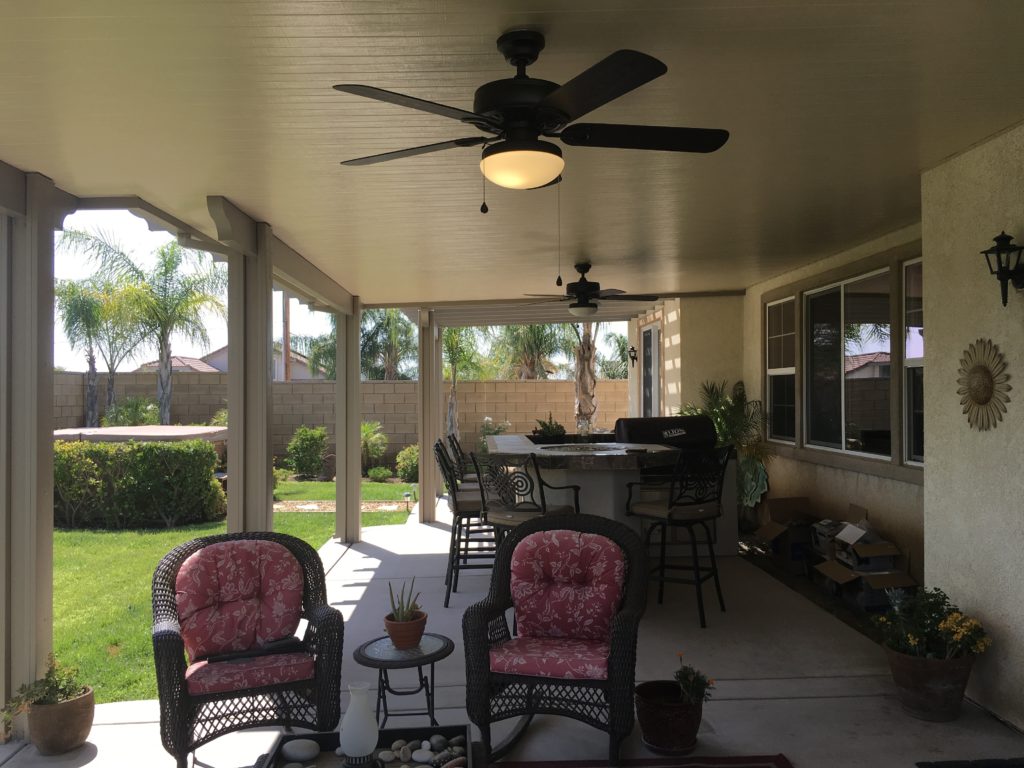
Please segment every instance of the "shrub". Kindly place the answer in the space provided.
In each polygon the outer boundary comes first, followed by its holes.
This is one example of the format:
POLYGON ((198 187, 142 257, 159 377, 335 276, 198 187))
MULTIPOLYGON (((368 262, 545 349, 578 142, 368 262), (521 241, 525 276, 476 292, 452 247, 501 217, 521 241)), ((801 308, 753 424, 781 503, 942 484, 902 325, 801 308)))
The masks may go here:
POLYGON ((486 436, 504 434, 511 426, 510 421, 496 422, 489 416, 485 416, 480 427, 479 448, 482 453, 487 453, 486 436))
POLYGON ((396 473, 401 480, 408 483, 418 482, 419 476, 419 446, 415 444, 403 448, 397 455, 396 460, 396 473))
POLYGON ((316 477, 320 475, 326 453, 327 436, 325 427, 310 427, 301 424, 295 431, 292 438, 287 447, 288 458, 297 476, 301 478, 316 477))
POLYGON ((115 403, 106 413, 101 420, 101 426, 106 427, 152 425, 159 424, 159 407, 157 402, 151 398, 145 397, 126 397, 115 403))
POLYGON ((365 474, 370 467, 375 465, 383 456, 387 448, 388 438, 386 434, 382 432, 382 426, 380 422, 361 422, 361 445, 362 469, 365 474))
POLYGON ((377 467, 372 467, 368 470, 367 475, 369 479, 375 482, 385 482, 392 477, 392 472, 388 467, 382 466, 375 466, 377 467))
POLYGON ((203 439, 178 442, 160 442, 94 443, 57 441, 54 445, 54 521, 57 526, 68 528, 95 528, 118 529, 169 527, 221 519, 226 514, 226 500, 223 490, 213 475, 217 457, 214 447, 203 439))
POLYGON ((228 412, 227 408, 218 409, 210 419, 209 424, 211 426, 228 427, 228 412))

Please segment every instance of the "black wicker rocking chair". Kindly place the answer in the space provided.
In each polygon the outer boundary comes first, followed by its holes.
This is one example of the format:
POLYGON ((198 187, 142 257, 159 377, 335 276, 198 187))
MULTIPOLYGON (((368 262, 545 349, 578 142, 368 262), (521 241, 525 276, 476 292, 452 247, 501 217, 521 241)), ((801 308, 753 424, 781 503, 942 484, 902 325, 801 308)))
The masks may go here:
MULTIPOLYGON (((324 569, 316 551, 305 542, 287 535, 263 531, 202 537, 178 546, 162 558, 153 576, 153 642, 161 720, 161 737, 165 749, 176 758, 178 768, 185 768, 189 752, 225 733, 268 725, 300 726, 318 731, 333 730, 340 719, 340 677, 344 628, 342 614, 327 604, 324 569), (190 562, 188 576, 216 561, 213 553, 223 553, 217 568, 230 557, 238 557, 248 542, 254 544, 249 552, 259 552, 258 568, 260 575, 257 601, 267 594, 275 573, 288 574, 276 586, 286 583, 293 604, 301 591, 301 618, 308 622, 302 638, 291 636, 292 628, 286 637, 259 637, 269 634, 258 620, 253 625, 256 642, 246 648, 243 634, 237 635, 232 646, 209 654, 197 652, 192 623, 199 614, 178 614, 182 588, 177 579, 184 563, 190 562), (272 556, 284 564, 279 572, 266 564, 272 556), (243 547, 207 549, 232 542, 243 547), (276 545, 283 546, 295 561, 291 561, 276 545), (186 647, 194 658, 186 660, 186 647), (188 560, 195 554, 200 560, 188 560)), ((246 612, 253 598, 244 596, 236 602, 211 602, 211 618, 226 605, 240 624, 248 624, 252 614, 246 612)))
MULTIPOLYGON (((480 728, 486 763, 502 758, 517 744, 535 714, 557 714, 577 719, 609 734, 609 761, 617 766, 621 743, 634 727, 633 698, 638 624, 647 604, 647 569, 645 549, 637 534, 621 522, 586 514, 540 516, 522 523, 504 538, 497 553, 488 598, 468 608, 462 619, 466 658, 467 712, 470 720, 480 728), (564 669, 547 677, 533 669, 522 674, 508 671, 499 661, 503 646, 522 639, 511 634, 506 614, 514 605, 512 595, 512 569, 522 562, 536 562, 535 552, 524 550, 520 560, 514 563, 516 548, 525 541, 526 549, 550 533, 567 532, 604 536, 620 550, 624 569, 619 602, 612 609, 606 637, 607 655, 597 666, 607 665, 604 673, 563 676, 564 669), (521 718, 508 738, 501 745, 491 746, 491 723, 514 717, 521 718)), ((521 610, 515 616, 520 636, 529 617, 521 610)))

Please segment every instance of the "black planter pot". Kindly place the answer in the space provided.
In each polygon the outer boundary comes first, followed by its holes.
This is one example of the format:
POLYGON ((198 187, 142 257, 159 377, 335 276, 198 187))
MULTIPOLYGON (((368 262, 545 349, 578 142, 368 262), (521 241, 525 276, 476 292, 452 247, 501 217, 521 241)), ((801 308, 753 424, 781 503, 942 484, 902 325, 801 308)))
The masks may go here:
POLYGON ((641 683, 635 687, 635 700, 637 719, 640 726, 643 743, 652 751, 659 754, 684 755, 693 751, 697 741, 697 733, 701 722, 703 702, 692 703, 681 700, 679 684, 671 679, 641 683))

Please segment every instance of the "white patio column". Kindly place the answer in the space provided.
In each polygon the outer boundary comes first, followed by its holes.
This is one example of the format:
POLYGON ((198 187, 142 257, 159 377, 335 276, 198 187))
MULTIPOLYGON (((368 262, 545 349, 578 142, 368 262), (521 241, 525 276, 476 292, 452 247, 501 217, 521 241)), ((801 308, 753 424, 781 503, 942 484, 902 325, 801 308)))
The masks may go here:
POLYGON ((362 418, 359 341, 361 314, 361 304, 358 297, 352 297, 352 315, 336 314, 336 393, 335 397, 336 439, 336 537, 349 543, 359 541, 361 536, 361 496, 360 425, 362 418))
POLYGON ((74 207, 75 199, 55 187, 50 179, 35 173, 24 174, 0 163, 0 590, 0 624, 6 631, 0 634, 4 663, 0 668, 0 696, 5 702, 14 689, 40 676, 52 645, 53 428, 53 260, 54 233, 74 207))
POLYGON ((441 484, 433 453, 434 442, 443 435, 444 429, 441 420, 443 384, 443 370, 441 354, 441 336, 432 311, 420 309, 419 314, 419 412, 418 425, 420 450, 419 473, 420 522, 434 522, 436 500, 441 491, 441 484))
POLYGON ((239 252, 229 256, 228 341, 229 348, 228 377, 229 434, 228 439, 228 511, 227 526, 230 531, 272 530, 272 336, 273 298, 272 245, 273 235, 270 225, 254 221, 223 197, 208 197, 208 207, 217 227, 219 239, 239 252))
MULTIPOLYGON (((627 365, 627 377, 628 407, 627 416, 632 417, 639 417, 642 412, 642 399, 641 378, 642 364, 639 368, 630 361, 627 365)), ((628 321, 627 329, 628 345, 640 353, 641 349, 639 329, 639 324, 637 318, 633 318, 628 321)))

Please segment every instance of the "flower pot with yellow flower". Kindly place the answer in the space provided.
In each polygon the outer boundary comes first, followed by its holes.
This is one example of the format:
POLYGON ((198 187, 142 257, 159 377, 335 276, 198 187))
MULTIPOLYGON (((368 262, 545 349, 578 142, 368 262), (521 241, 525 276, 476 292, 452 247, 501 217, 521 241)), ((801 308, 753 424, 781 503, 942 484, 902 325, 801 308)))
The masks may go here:
POLYGON ((696 745, 698 731, 702 718, 703 703, 710 698, 715 681, 693 667, 682 663, 682 656, 680 652, 680 667, 674 674, 675 680, 658 680, 641 683, 635 687, 635 701, 637 718, 645 746, 659 754, 683 755, 692 752, 696 745))
POLYGON ((894 590, 888 593, 892 609, 888 615, 877 617, 876 622, 881 630, 899 700, 905 711, 916 718, 932 721, 951 721, 959 716, 961 704, 975 657, 985 651, 991 642, 979 621, 962 613, 941 589, 923 589, 910 596, 894 590))

